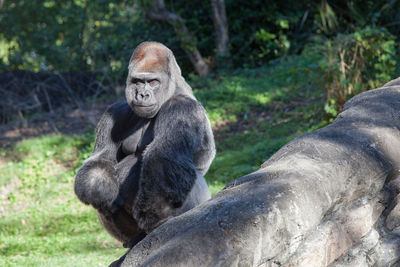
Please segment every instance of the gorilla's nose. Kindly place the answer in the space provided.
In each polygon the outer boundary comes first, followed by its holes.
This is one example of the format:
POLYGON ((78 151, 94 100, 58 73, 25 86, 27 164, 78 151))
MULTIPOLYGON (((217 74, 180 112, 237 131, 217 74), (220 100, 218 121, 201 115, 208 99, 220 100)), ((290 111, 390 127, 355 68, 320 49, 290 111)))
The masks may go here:
POLYGON ((143 91, 137 92, 136 96, 136 100, 140 102, 144 102, 144 103, 149 101, 151 97, 151 94, 149 90, 145 90, 143 91))

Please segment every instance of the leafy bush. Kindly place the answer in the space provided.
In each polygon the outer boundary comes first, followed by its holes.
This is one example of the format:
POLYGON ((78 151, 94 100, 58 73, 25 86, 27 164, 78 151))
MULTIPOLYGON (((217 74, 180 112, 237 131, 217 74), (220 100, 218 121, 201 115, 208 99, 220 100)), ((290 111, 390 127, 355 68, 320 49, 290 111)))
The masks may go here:
POLYGON ((257 58, 262 60, 269 59, 280 56, 288 51, 290 47, 290 42, 287 37, 287 35, 282 31, 289 28, 288 20, 283 20, 278 20, 279 25, 282 30, 275 34, 268 32, 263 28, 257 31, 253 36, 255 42, 258 46, 258 51, 257 58))
POLYGON ((368 27, 362 29, 358 29, 354 33, 348 34, 339 34, 334 39, 326 41, 326 46, 325 55, 327 64, 324 69, 324 81, 326 85, 327 97, 327 101, 325 105, 325 112, 331 117, 335 117, 342 109, 345 102, 351 97, 363 91, 376 88, 381 86, 396 76, 396 67, 398 59, 396 53, 396 37, 388 32, 385 28, 368 27))
POLYGON ((108 83, 123 83, 126 72, 128 61, 134 47, 144 40, 153 40, 163 42, 175 49, 179 50, 179 45, 173 40, 174 33, 167 25, 155 24, 157 25, 148 24, 135 1, 114 0, 110 1, 99 0, 93 1, 82 0, 64 1, 47 0, 43 1, 18 1, 5 1, 0 13, 0 27, 2 31, 0 35, 0 71, 9 70, 26 70, 36 72, 42 71, 61 72, 69 71, 100 72, 112 74, 113 78, 108 83))
MULTIPOLYGON (((48 0, 44 1, 30 1, 17 0, 6 1, 0 11, 0 71, 9 70, 49 71, 53 72, 76 71, 100 71, 112 74, 115 81, 122 82, 126 73, 127 61, 134 47, 141 42, 146 40, 161 41, 173 50, 185 73, 190 72, 192 68, 191 64, 180 46, 179 41, 171 26, 160 23, 154 23, 146 19, 137 1, 117 0, 97 0, 89 1, 85 0, 63 1, 48 0)), ((226 5, 234 67, 249 66, 257 66, 286 52, 296 29, 296 24, 300 22, 307 6, 302 4, 277 1, 268 5, 260 1, 226 1, 226 5)), ((211 21, 211 9, 209 1, 195 0, 191 1, 166 1, 168 9, 181 15, 190 31, 196 36, 198 47, 208 63, 212 63, 215 52, 214 27, 211 21)))

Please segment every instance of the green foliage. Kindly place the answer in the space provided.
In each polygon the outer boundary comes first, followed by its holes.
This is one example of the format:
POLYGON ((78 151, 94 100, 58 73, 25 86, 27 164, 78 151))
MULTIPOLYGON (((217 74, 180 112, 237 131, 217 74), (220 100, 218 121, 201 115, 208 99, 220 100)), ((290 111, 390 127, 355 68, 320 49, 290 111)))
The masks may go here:
POLYGON ((338 27, 338 22, 337 17, 331 6, 330 6, 326 0, 322 0, 320 5, 318 7, 319 14, 316 14, 315 21, 316 25, 318 25, 319 29, 319 31, 328 34, 333 31, 338 27))
POLYGON ((196 79, 192 80, 192 85, 196 96, 204 105, 213 124, 217 126, 229 122, 235 122, 245 114, 253 110, 262 110, 268 105, 272 103, 289 101, 289 96, 294 94, 304 86, 309 86, 306 82, 312 81, 312 77, 316 78, 317 73, 313 71, 315 61, 319 58, 317 54, 310 53, 305 56, 299 57, 289 57, 286 61, 273 63, 268 67, 264 67, 248 70, 250 69, 238 70, 232 74, 221 74, 212 79, 196 79))
POLYGON ((354 33, 348 34, 339 34, 336 38, 326 41, 326 50, 325 54, 327 64, 324 68, 324 82, 327 89, 327 102, 325 106, 325 112, 331 117, 335 117, 341 110, 345 102, 351 97, 363 91, 379 87, 390 80, 396 77, 396 70, 398 59, 396 48, 396 37, 391 34, 384 28, 374 28, 369 26, 362 29, 358 29, 354 33))
MULTIPOLYGON (((271 57, 276 57, 280 56, 288 51, 290 47, 290 43, 286 35, 281 31, 277 34, 272 33, 268 32, 262 28, 253 35, 255 43, 259 45, 259 51, 258 55, 257 55, 259 59, 271 59, 271 57)), ((289 28, 287 20, 279 20, 279 23, 283 30, 289 28)))
POLYGON ((302 17, 307 9, 309 4, 305 2, 281 1, 271 1, 266 4, 262 1, 248 1, 241 0, 237 1, 226 1, 226 5, 231 45, 231 53, 233 57, 234 66, 238 66, 255 67, 287 53, 291 48, 296 49, 296 45, 293 44, 293 39, 297 37, 297 31, 296 29, 301 22, 302 17))
POLYGON ((317 66, 315 63, 318 59, 319 55, 311 50, 300 56, 291 56, 283 61, 276 61, 269 66, 250 70, 238 70, 232 75, 221 76, 211 79, 200 79, 191 81, 196 96, 203 104, 214 127, 217 138, 217 155, 206 177, 213 194, 222 189, 224 185, 233 179, 254 171, 270 156, 286 143, 301 134, 322 126, 322 124, 314 122, 322 120, 321 113, 322 107, 319 101, 323 92, 318 90, 314 81, 318 80, 317 66), (217 136, 224 136, 222 139, 217 136))
MULTIPOLYGON (((0 26, 2 30, 0 37, 0 70, 19 69, 38 71, 102 71, 112 75, 115 81, 123 81, 128 59, 134 47, 143 40, 153 40, 163 42, 173 50, 185 73, 190 71, 192 66, 180 46, 181 42, 171 26, 147 21, 141 8, 137 1, 116 0, 108 1, 101 0, 59 1, 54 0, 38 1, 15 0, 17 1, 6 1, 0 12, 0 26)), ((261 1, 226 1, 230 32, 231 52, 235 66, 258 66, 267 61, 286 53, 291 45, 291 39, 294 35, 296 26, 300 21, 307 5, 279 1, 266 5, 261 1)), ((211 9, 209 1, 193 0, 195 1, 166 1, 168 9, 181 15, 190 32, 196 37, 196 43, 203 55, 210 64, 214 61, 215 51, 214 29, 211 20, 211 9)), ((187 43, 189 47, 194 41, 189 39, 187 43)))
POLYGON ((172 45, 174 32, 164 25, 151 25, 146 22, 139 7, 130 1, 117 0, 109 1, 102 0, 90 1, 85 0, 63 1, 48 0, 44 1, 19 1, 5 1, 4 5, 0 12, 0 27, 3 31, 0 35, 0 70, 20 69, 35 71, 98 71, 106 73, 116 81, 123 82, 126 72, 128 61, 134 47, 141 42, 150 39, 163 42, 175 49, 177 45, 172 45))
MULTIPOLYGON (((36 71, 101 71, 111 75, 114 81, 122 82, 126 72, 127 61, 134 47, 143 40, 153 40, 163 42, 173 50, 185 73, 192 71, 191 64, 183 51, 178 37, 171 26, 147 21, 141 7, 144 1, 111 0, 37 1, 16 0, 5 1, 0 13, 0 71, 12 69, 20 69, 36 71)), ((252 67, 259 66, 270 60, 291 52, 301 52, 307 39, 316 33, 331 37, 338 33, 353 32, 358 28, 364 28, 369 25, 377 29, 384 25, 392 34, 398 34, 400 27, 396 27, 400 17, 397 11, 400 6, 400 1, 363 1, 359 0, 330 2, 326 1, 270 1, 266 5, 264 1, 226 0, 226 6, 230 38, 230 45, 233 67, 252 67)), ((205 59, 212 65, 215 60, 215 50, 214 29, 211 20, 211 9, 209 1, 194 0, 192 1, 166 1, 167 9, 181 15, 190 32, 196 37, 196 43, 205 59)), ((193 42, 188 40, 189 47, 193 42)))

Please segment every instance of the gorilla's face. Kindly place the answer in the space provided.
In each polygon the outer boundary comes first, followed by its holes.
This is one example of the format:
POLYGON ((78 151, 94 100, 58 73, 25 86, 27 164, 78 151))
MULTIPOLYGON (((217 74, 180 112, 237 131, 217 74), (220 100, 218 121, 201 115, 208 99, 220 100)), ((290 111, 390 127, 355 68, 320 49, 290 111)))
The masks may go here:
POLYGON ((136 114, 140 117, 147 118, 153 118, 158 112, 162 105, 167 99, 170 95, 169 88, 169 80, 168 76, 164 71, 152 72, 140 72, 132 71, 129 76, 127 80, 127 86, 125 91, 126 99, 128 103, 136 114))
POLYGON ((173 73, 181 74, 180 70, 171 51, 162 44, 153 42, 144 42, 136 48, 130 60, 128 69, 129 71, 125 93, 127 102, 139 117, 147 118, 151 118, 155 117, 163 104, 175 93, 176 85, 176 77, 173 73))

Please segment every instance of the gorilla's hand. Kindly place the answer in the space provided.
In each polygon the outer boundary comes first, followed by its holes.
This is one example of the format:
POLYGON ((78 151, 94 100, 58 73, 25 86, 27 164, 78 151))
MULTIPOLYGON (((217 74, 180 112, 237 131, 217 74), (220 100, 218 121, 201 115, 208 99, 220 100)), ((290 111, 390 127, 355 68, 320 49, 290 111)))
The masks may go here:
POLYGON ((144 158, 138 193, 133 208, 133 217, 137 220, 139 227, 148 233, 161 224, 170 217, 176 215, 186 199, 194 183, 196 176, 195 167, 186 159, 178 157, 173 158, 161 157, 153 154, 144 158))
POLYGON ((115 179, 116 172, 112 161, 101 159, 94 159, 86 161, 77 174, 75 182, 75 191, 80 200, 86 204, 90 204, 105 215, 116 212, 124 203, 123 199, 119 195, 119 189, 115 179))
POLYGON ((165 200, 159 197, 147 197, 143 192, 139 192, 140 197, 137 197, 132 211, 133 213, 133 218, 136 220, 139 227, 141 229, 148 233, 160 225, 170 217, 166 214, 170 209, 167 204, 165 200))
POLYGON ((94 204, 92 204, 94 208, 95 208, 100 212, 105 215, 110 215, 116 212, 122 208, 124 208, 123 207, 125 203, 124 199, 119 195, 117 195, 115 199, 112 201, 107 203, 101 204, 97 206, 94 204))

